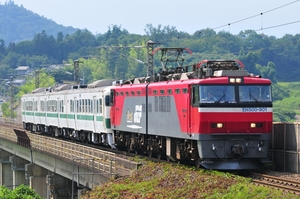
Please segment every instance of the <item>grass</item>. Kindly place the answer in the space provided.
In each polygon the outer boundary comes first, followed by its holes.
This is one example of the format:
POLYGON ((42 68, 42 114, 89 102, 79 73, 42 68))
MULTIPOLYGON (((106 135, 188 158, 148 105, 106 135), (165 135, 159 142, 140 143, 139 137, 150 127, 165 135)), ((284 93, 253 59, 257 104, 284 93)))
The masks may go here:
POLYGON ((223 172, 212 171, 187 167, 179 165, 173 166, 168 164, 147 162, 129 177, 116 179, 97 187, 82 197, 82 199, 136 199, 191 199, 202 198, 217 199, 222 198, 226 199, 235 198, 247 199, 260 198, 295 198, 298 196, 284 192, 264 187, 256 186, 251 183, 250 179, 223 172))

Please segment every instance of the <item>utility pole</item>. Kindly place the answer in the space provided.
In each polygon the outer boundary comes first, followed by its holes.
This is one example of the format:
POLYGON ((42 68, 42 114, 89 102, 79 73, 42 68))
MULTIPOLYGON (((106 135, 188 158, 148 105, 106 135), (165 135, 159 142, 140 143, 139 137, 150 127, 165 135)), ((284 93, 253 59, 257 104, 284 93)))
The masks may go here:
MULTIPOLYGON (((139 63, 144 64, 147 66, 147 74, 145 74, 149 77, 150 75, 151 79, 155 79, 154 78, 153 68, 154 62, 154 56, 153 52, 154 48, 154 45, 159 45, 160 43, 149 40, 146 44, 146 46, 104 46, 98 47, 99 49, 102 48, 106 49, 111 48, 118 48, 116 49, 125 48, 142 48, 146 47, 147 51, 147 62, 144 62, 140 60, 126 56, 121 53, 119 53, 115 51, 111 50, 113 52, 121 55, 122 56, 135 61, 139 63)), ((151 81, 153 80, 149 80, 151 81)))
POLYGON ((79 85, 80 84, 79 71, 79 64, 82 63, 83 63, 83 61, 75 60, 74 63, 74 82, 79 85))
POLYGON ((39 70, 36 70, 35 73, 35 87, 36 89, 39 88, 40 83, 39 78, 39 70))
POLYGON ((13 96, 14 98, 13 89, 13 76, 10 76, 10 83, 9 87, 10 93, 10 116, 12 120, 13 117, 13 96))
POLYGON ((153 67, 154 63, 153 65, 154 59, 153 52, 154 46, 155 44, 159 44, 159 43, 151 41, 150 39, 147 43, 147 76, 151 76, 151 79, 154 79, 153 67))

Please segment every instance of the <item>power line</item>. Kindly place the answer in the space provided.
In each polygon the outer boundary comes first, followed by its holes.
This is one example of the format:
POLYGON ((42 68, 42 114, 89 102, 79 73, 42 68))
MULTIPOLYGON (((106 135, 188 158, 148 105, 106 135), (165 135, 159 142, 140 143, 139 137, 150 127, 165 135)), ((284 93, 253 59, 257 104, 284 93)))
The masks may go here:
POLYGON ((296 23, 299 23, 300 21, 299 19, 298 21, 290 22, 286 23, 273 26, 262 28, 254 31, 259 31, 269 29, 275 28, 288 25, 296 23))
POLYGON ((231 26, 230 25, 244 21, 258 16, 262 16, 264 13, 268 13, 281 8, 292 4, 297 2, 300 0, 296 0, 296 1, 291 2, 278 7, 274 8, 258 14, 252 16, 239 20, 223 25, 213 28, 214 29, 212 30, 217 29, 227 26, 231 26))

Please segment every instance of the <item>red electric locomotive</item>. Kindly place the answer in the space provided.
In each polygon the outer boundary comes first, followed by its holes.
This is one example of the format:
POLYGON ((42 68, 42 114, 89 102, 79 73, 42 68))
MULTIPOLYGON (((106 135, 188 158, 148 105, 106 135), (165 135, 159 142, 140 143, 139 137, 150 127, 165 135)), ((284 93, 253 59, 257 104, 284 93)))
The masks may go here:
POLYGON ((158 158, 164 157, 168 160, 177 161, 194 161, 197 166, 202 166, 208 169, 229 170, 259 169, 262 163, 266 162, 272 129, 272 112, 271 81, 248 73, 240 61, 234 60, 206 60, 197 64, 191 72, 167 73, 157 75, 151 82, 145 78, 136 78, 118 86, 113 87, 111 91, 111 126, 115 136, 115 145, 137 153, 147 153, 158 158))

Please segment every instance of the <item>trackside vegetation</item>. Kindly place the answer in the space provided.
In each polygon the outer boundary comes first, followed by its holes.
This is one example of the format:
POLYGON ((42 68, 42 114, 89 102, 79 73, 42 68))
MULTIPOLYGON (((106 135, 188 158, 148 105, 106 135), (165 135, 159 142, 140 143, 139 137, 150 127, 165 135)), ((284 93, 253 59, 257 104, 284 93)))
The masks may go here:
POLYGON ((298 196, 281 191, 259 186, 252 184, 250 179, 228 173, 194 168, 180 165, 172 165, 161 163, 145 162, 138 171, 133 172, 131 176, 112 180, 107 183, 97 187, 80 198, 85 199, 96 199, 100 198, 111 199, 185 199, 208 198, 215 199, 223 198, 225 199, 236 198, 248 199, 259 198, 295 198, 298 196))
POLYGON ((12 190, 7 188, 8 187, 2 186, 0 188, 0 198, 3 199, 42 199, 35 191, 28 186, 24 185, 21 185, 16 188, 17 189, 12 190))

